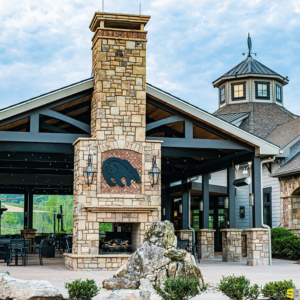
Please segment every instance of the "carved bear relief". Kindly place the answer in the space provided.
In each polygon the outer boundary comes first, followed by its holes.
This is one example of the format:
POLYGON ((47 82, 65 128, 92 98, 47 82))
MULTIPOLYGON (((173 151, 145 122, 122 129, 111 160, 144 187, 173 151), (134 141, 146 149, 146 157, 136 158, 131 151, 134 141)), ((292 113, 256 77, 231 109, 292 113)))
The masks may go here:
POLYGON ((140 194, 141 192, 142 161, 142 155, 134 151, 128 150, 119 150, 112 150, 102 153, 101 158, 101 163, 102 167, 101 170, 102 174, 101 179, 101 194, 140 194))

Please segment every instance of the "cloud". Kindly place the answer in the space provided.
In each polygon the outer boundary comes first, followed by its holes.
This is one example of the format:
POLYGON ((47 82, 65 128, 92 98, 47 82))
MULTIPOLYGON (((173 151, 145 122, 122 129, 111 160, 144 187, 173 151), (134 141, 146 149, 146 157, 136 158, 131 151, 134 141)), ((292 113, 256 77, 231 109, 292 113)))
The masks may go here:
MULTIPOLYGON (((249 30, 253 38, 253 50, 258 53, 257 59, 282 75, 289 75, 290 83, 285 89, 285 105, 300 115, 300 107, 298 103, 297 80, 300 63, 299 51, 300 43, 295 38, 298 34, 300 22, 299 17, 299 1, 286 1, 283 9, 282 1, 260 0, 249 1, 245 0, 171 0, 133 1, 115 0, 105 2, 105 10, 122 13, 138 13, 139 2, 142 2, 142 13, 151 15, 152 17, 147 27, 148 32, 147 59, 147 81, 177 96, 211 112, 217 109, 217 92, 210 83, 244 59, 241 53, 247 50, 246 38, 249 30)), ((101 1, 65 0, 61 1, 37 0, 15 1, 0 1, 0 107, 4 107, 89 77, 91 72, 91 42, 92 34, 88 28, 94 12, 101 9, 101 1)))

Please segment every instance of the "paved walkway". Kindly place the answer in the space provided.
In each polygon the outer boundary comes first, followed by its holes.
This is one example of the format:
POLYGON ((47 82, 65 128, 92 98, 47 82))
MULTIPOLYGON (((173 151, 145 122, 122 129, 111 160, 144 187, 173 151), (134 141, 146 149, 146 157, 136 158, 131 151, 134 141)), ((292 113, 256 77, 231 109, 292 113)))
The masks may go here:
MULTIPOLYGON (((252 284, 256 283, 261 286, 270 281, 288 280, 292 279, 296 285, 297 288, 300 288, 300 265, 292 261, 273 259, 273 266, 263 267, 251 267, 246 265, 246 258, 240 263, 227 263, 221 262, 221 255, 212 260, 202 260, 199 266, 206 282, 218 283, 224 274, 226 276, 234 274, 237 276, 243 275, 250 280, 252 284)), ((67 298, 67 292, 64 286, 64 282, 70 282, 76 279, 94 279, 97 283, 101 282, 106 278, 112 277, 115 272, 93 271, 83 271, 77 272, 69 271, 64 267, 64 263, 60 256, 55 259, 44 259, 44 266, 38 265, 37 260, 30 258, 28 267, 18 266, 7 267, 6 264, 0 263, 0 272, 9 271, 12 277, 23 279, 50 280, 67 298)), ((223 300, 230 299, 219 293, 207 294, 193 298, 196 300, 223 300)), ((101 300, 104 295, 107 295, 107 292, 103 292, 93 299, 97 300, 101 300)))

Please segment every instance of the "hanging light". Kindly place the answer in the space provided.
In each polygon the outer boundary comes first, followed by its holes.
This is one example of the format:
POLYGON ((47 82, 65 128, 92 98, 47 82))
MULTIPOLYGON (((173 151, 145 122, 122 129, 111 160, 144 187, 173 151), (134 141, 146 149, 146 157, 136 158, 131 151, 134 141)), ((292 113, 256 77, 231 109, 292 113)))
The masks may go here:
POLYGON ((163 209, 163 216, 167 215, 166 214, 166 211, 164 207, 163 209))
POLYGON ((153 156, 152 164, 152 168, 150 172, 149 170, 150 179, 152 187, 155 185, 159 184, 158 183, 159 176, 161 173, 158 167, 157 168, 156 160, 156 156, 153 156))
POLYGON ((182 213, 182 204, 180 204, 179 207, 179 213, 182 213))
POLYGON ((227 209, 229 208, 229 199, 227 196, 224 201, 224 208, 227 209))
POLYGON ((204 209, 204 202, 202 201, 200 201, 199 209, 202 213, 204 209))
POLYGON ((251 193, 249 195, 249 206, 253 207, 254 205, 254 195, 255 194, 251 193))
POLYGON ((94 176, 96 172, 95 172, 93 167, 92 164, 91 160, 91 156, 89 153, 88 160, 88 167, 85 169, 84 174, 86 184, 88 184, 88 186, 93 183, 94 176))

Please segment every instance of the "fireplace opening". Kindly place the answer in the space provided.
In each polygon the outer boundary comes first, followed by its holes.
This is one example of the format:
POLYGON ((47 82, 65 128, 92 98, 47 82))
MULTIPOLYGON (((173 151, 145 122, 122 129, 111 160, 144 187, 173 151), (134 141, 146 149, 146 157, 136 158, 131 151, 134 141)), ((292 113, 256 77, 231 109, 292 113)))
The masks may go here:
POLYGON ((139 231, 140 223, 99 223, 99 254, 132 254, 139 246, 139 231))

